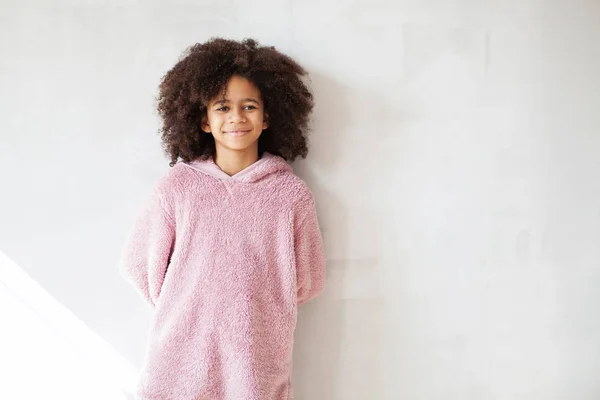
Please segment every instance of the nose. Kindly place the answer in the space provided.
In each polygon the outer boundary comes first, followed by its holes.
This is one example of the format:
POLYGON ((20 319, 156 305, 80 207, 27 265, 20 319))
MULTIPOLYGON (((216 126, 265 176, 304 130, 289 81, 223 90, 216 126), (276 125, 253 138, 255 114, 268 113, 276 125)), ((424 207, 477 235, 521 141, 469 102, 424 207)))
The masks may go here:
POLYGON ((245 121, 245 117, 244 113, 237 108, 233 108, 231 111, 230 116, 230 122, 233 123, 237 123, 245 121))

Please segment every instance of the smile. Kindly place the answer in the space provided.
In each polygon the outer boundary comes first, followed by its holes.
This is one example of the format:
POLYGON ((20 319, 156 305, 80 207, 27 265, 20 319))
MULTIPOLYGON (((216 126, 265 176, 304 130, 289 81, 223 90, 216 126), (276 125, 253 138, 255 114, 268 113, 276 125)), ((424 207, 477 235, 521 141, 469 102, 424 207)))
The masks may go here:
POLYGON ((233 131, 225 131, 225 134, 232 136, 242 136, 252 131, 250 130, 237 130, 233 131))

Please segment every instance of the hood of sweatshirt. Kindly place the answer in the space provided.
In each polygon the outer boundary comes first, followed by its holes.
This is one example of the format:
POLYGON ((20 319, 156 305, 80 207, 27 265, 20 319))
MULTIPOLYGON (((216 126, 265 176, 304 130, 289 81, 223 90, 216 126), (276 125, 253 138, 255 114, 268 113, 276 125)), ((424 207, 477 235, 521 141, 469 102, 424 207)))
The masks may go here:
POLYGON ((292 168, 282 157, 266 152, 264 152, 261 158, 246 168, 234 175, 230 176, 221 169, 214 161, 212 157, 205 160, 195 160, 188 163, 183 163, 187 166, 203 173, 224 181, 250 183, 259 181, 270 175, 280 172, 291 172, 292 168))

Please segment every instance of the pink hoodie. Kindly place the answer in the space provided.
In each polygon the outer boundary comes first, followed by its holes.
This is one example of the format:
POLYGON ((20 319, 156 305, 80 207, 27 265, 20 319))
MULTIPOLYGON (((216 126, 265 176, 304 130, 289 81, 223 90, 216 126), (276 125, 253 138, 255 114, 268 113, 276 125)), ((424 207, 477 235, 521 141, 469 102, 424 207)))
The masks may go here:
POLYGON ((293 337, 297 316, 297 306, 317 296, 323 289, 325 278, 325 259, 313 195, 307 186, 281 157, 264 152, 262 158, 236 175, 228 176, 212 160, 178 163, 158 182, 150 202, 134 226, 124 249, 119 269, 154 309, 145 359, 138 386, 139 400, 292 400, 291 377, 293 337))

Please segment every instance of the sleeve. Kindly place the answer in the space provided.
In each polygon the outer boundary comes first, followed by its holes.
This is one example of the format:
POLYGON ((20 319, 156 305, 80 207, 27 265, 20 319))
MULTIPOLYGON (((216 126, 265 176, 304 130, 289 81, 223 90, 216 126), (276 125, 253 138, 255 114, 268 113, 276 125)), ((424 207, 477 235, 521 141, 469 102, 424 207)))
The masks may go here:
POLYGON ((159 297, 175 242, 175 227, 174 220, 163 194, 157 185, 148 203, 134 224, 124 245, 119 264, 119 272, 153 308, 159 297))
POLYGON ((306 303, 319 295, 324 288, 326 271, 326 258, 323 248, 322 237, 319 226, 314 198, 311 193, 308 200, 299 207, 298 212, 297 223, 295 227, 294 238, 295 243, 294 247, 296 264, 297 286, 297 299, 298 305, 306 303))

